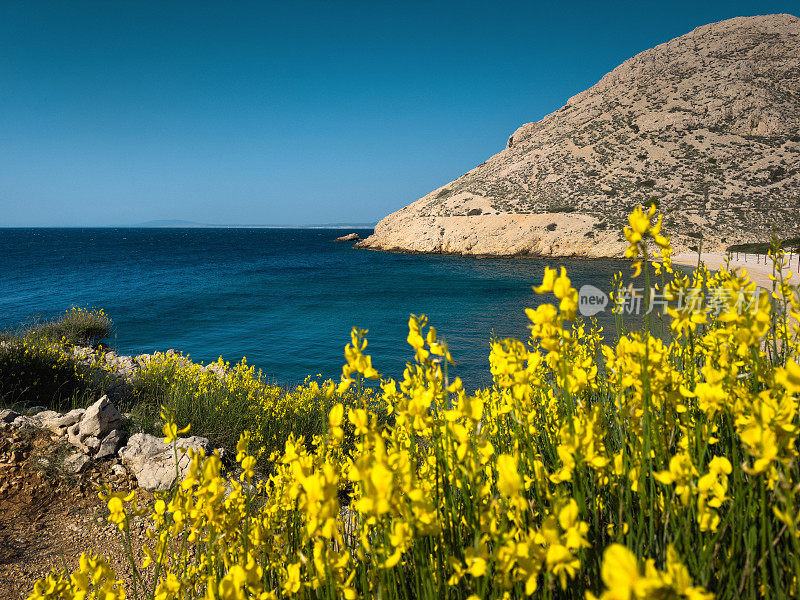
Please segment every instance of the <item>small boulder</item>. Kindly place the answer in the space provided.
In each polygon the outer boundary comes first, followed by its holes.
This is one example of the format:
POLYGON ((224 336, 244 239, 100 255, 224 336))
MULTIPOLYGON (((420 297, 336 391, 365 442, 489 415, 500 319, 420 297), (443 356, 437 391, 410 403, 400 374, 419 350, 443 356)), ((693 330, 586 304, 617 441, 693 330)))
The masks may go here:
POLYGON ((96 453, 99 450, 101 443, 100 439, 94 436, 89 436, 83 440, 83 447, 82 449, 85 453, 92 454, 96 453))
POLYGON ((80 453, 74 453, 64 458, 63 466, 66 471, 75 474, 79 474, 85 469, 90 462, 90 458, 85 455, 80 453))
POLYGON ((27 417, 29 416, 20 415, 15 418, 11 423, 13 427, 24 429, 36 428, 40 426, 40 422, 34 417, 27 417))
POLYGON ((80 425, 78 422, 67 428, 66 432, 69 443, 74 446, 81 449, 84 447, 81 439, 79 429, 80 425))
MULTIPOLYGON (((140 433, 130 437, 127 444, 119 454, 125 467, 136 477, 139 486, 149 491, 164 490, 169 489, 176 481, 176 467, 175 456, 172 446, 164 443, 162 439, 151 435, 140 433)), ((192 449, 196 451, 202 449, 207 452, 212 449, 208 439, 196 436, 187 438, 179 438, 176 442, 178 448, 177 463, 178 478, 182 479, 187 474, 191 461, 189 455, 182 450, 192 449)))
POLYGON ((361 239, 358 233, 351 233, 346 235, 339 237, 334 240, 337 242, 341 242, 358 241, 361 239))
POLYGON ((87 408, 79 423, 79 434, 82 439, 91 436, 99 438, 103 438, 109 433, 120 426, 123 421, 123 417, 110 401, 107 396, 103 396, 96 402, 87 408))
POLYGON ((127 432, 118 429, 111 432, 103 439, 95 456, 95 459, 101 459, 115 456, 118 451, 124 444, 128 436, 127 432))
POLYGON ((120 464, 116 464, 112 466, 112 471, 115 475, 119 477, 123 477, 127 475, 128 473, 127 469, 122 465, 120 464))
POLYGON ((43 410, 45 411, 40 411, 33 415, 34 418, 39 421, 43 424, 47 421, 57 418, 61 416, 61 414, 55 411, 49 410, 43 410))
POLYGON ((42 420, 42 426, 48 429, 53 433, 60 435, 65 435, 68 428, 77 423, 85 413, 85 409, 79 408, 81 409, 75 409, 63 415, 58 415, 55 417, 42 420))
POLYGON ((125 378, 130 378, 134 373, 136 369, 136 364, 132 356, 124 356, 117 359, 116 364, 117 371, 119 375, 125 378))
POLYGON ((2 409, 0 412, 0 422, 9 423, 13 422, 16 418, 20 416, 18 413, 10 409, 2 409))

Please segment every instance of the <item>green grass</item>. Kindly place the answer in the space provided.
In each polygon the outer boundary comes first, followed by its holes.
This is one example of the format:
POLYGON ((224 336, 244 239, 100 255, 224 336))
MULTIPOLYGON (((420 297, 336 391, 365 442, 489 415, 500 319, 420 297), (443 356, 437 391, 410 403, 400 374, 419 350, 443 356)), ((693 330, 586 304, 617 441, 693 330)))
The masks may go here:
POLYGON ((95 376, 97 372, 89 365, 80 364, 71 353, 60 345, 35 336, 27 336, 6 341, 0 351, 0 405, 23 410, 27 407, 43 406, 56 410, 68 410, 77 406, 84 406, 92 402, 105 391, 104 378, 95 376))
POLYGON ((159 435, 163 424, 159 416, 161 407, 166 407, 173 415, 176 422, 191 426, 189 435, 199 435, 209 438, 213 445, 233 449, 243 431, 250 431, 256 444, 263 449, 260 464, 266 468, 270 454, 275 451, 282 451, 290 434, 304 441, 309 450, 314 446, 314 438, 325 433, 328 427, 327 416, 331 406, 338 401, 349 406, 371 406, 386 420, 386 411, 375 406, 378 396, 372 389, 356 387, 344 394, 326 395, 319 383, 311 380, 296 386, 278 386, 244 361, 234 366, 227 365, 216 374, 180 355, 157 354, 134 378, 132 403, 128 408, 137 427, 148 434, 159 435))
POLYGON ((108 376, 95 364, 87 364, 78 360, 71 351, 74 346, 95 344, 113 334, 113 321, 101 310, 73 307, 55 318, 44 321, 34 318, 15 329, 0 332, 0 405, 22 410, 34 406, 43 406, 56 410, 66 410, 91 403, 104 393, 108 382, 108 376))

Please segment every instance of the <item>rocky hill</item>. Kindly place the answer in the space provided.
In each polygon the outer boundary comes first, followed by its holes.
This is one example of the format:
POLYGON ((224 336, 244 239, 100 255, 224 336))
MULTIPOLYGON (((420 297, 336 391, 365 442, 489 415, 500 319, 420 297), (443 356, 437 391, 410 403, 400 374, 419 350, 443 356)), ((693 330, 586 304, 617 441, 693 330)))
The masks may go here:
POLYGON ((704 250, 720 251, 731 244, 800 235, 800 18, 784 14, 737 18, 710 24, 632 57, 606 75, 594 86, 570 98, 564 106, 537 122, 524 124, 509 137, 506 148, 469 172, 378 222, 373 235, 356 245, 363 248, 417 252, 450 252, 466 254, 616 257, 625 248, 620 230, 633 206, 655 202, 663 213, 665 226, 678 252, 691 250, 702 235, 704 250))

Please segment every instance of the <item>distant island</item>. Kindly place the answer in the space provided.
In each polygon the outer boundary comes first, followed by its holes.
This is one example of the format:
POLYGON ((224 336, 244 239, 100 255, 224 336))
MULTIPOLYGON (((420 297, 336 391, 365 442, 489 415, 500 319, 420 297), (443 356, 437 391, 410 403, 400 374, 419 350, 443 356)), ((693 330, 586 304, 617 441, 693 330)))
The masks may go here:
POLYGON ((677 253, 695 251, 702 237, 704 251, 721 252, 733 244, 768 242, 773 234, 784 240, 800 235, 800 19, 790 14, 734 18, 705 26, 632 57, 606 75, 594 86, 570 98, 564 106, 537 122, 524 124, 508 138, 506 148, 469 172, 378 222, 373 235, 358 243, 356 247, 394 251, 456 254, 603 257, 618 257, 626 246, 620 232, 634 206, 657 204, 677 253))

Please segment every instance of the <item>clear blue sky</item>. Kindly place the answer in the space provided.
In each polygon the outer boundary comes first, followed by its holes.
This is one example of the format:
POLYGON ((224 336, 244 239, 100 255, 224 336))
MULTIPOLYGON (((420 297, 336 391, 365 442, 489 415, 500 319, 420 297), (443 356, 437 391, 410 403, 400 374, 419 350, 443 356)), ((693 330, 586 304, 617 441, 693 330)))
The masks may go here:
POLYGON ((502 149, 509 134, 522 123, 540 119, 631 55, 706 23, 735 16, 800 11, 797 2, 692 1, 688 2, 478 2, 198 2, 38 1, 0 2, 0 226, 57 226, 129 224, 154 219, 183 219, 207 223, 289 224, 374 221, 465 172, 502 149))

